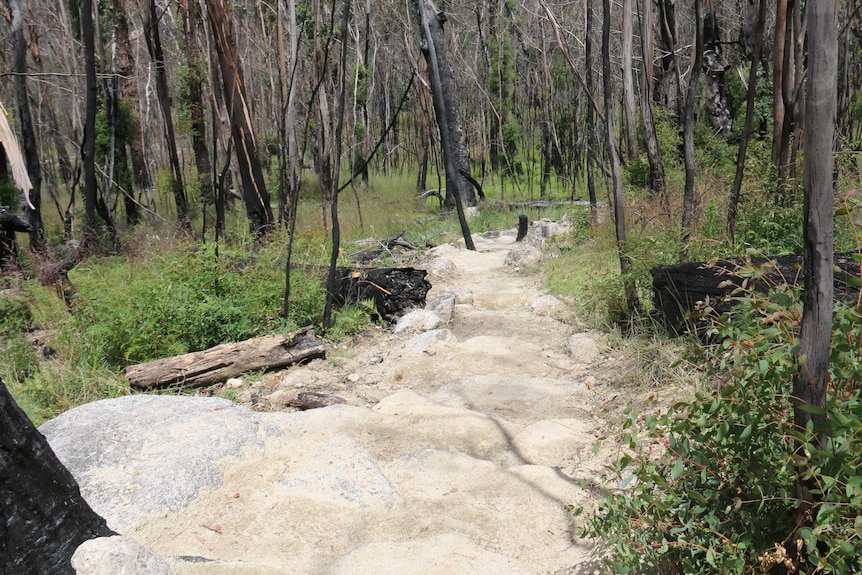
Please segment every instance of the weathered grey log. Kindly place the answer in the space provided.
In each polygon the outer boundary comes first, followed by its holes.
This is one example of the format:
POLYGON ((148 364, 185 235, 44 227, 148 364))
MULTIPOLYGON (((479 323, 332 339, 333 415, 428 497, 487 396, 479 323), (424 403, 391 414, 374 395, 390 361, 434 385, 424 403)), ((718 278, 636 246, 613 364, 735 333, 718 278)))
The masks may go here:
POLYGON ((2 512, 0 523, 0 573, 19 574, 39 573, 48 575, 75 574, 70 561, 77 547, 87 540, 114 534, 103 518, 97 515, 81 495, 79 487, 73 476, 59 460, 45 438, 34 426, 12 397, 4 383, 0 379, 0 508, 2 512))
POLYGON ((268 335, 239 342, 222 344, 209 349, 130 366, 124 371, 132 388, 143 390, 154 388, 195 388, 215 384, 251 371, 279 368, 325 357, 326 345, 316 337, 313 328, 309 326, 289 336, 278 334, 268 335))
MULTIPOLYGON (((702 326, 699 308, 704 301, 709 301, 711 307, 719 313, 729 311, 733 303, 728 297, 745 283, 746 287, 764 293, 775 286, 784 285, 794 286, 801 285, 804 275, 801 255, 787 255, 772 258, 762 257, 720 260, 713 262, 694 262, 654 268, 650 270, 653 278, 654 313, 670 328, 679 332, 702 326), (743 273, 747 270, 760 269, 759 274, 743 273)), ((853 253, 835 254, 835 300, 854 303, 859 296, 860 264, 853 259, 853 253)))
POLYGON ((336 292, 332 295, 337 306, 367 300, 374 300, 378 316, 387 321, 394 320, 411 308, 424 307, 426 296, 432 285, 425 279, 426 271, 409 267, 395 268, 350 268, 338 267, 336 271, 336 292))

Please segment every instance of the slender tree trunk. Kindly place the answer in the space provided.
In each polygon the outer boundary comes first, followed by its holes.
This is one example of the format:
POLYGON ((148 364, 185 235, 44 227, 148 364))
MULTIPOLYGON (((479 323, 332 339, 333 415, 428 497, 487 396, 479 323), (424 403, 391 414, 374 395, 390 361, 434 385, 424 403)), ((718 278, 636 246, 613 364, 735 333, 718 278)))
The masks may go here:
POLYGON ((785 52, 785 42, 787 23, 787 12, 788 0, 776 0, 776 7, 775 28, 773 50, 773 128, 772 151, 772 162, 777 168, 779 164, 780 150, 785 114, 783 78, 784 74, 785 52))
POLYGON ((337 263, 340 250, 340 224, 338 214, 339 179, 341 159, 341 145, 347 95, 347 62, 348 26, 351 0, 344 0, 341 27, 341 50, 339 99, 334 138, 335 138, 333 156, 330 164, 333 171, 331 178, 332 184, 332 199, 331 208, 332 230, 332 241, 327 283, 327 290, 323 321, 324 329, 328 330, 331 326, 331 316, 334 299, 337 289, 337 279, 336 275, 337 263))
POLYGON ((188 232, 191 231, 188 208, 174 130, 164 56, 159 31, 159 18, 155 0, 148 0, 148 11, 144 23, 145 36, 151 59, 155 67, 157 95, 163 119, 173 180, 172 186, 177 212, 177 217, 180 228, 188 232))
POLYGON ((96 221, 97 185, 95 167, 95 125, 97 102, 97 88, 95 58, 95 50, 92 0, 81 0, 80 9, 80 18, 81 32, 84 54, 85 84, 85 109, 84 136, 82 150, 83 180, 83 195, 85 207, 85 217, 81 252, 85 253, 94 247, 97 240, 96 221))
POLYGON ((621 273, 624 277, 624 286, 627 305, 631 316, 639 315, 641 308, 634 281, 628 276, 631 267, 631 261, 627 252, 627 236, 623 190, 620 161, 615 140, 615 131, 613 119, 613 93, 611 77, 610 56, 610 23, 611 19, 610 0, 603 0, 602 58, 605 111, 606 144, 611 166, 611 174, 613 190, 615 228, 621 273))
POLYGON ((329 107, 331 86, 328 69, 328 60, 332 41, 331 33, 324 39, 325 33, 320 0, 314 0, 312 4, 313 18, 313 52, 315 77, 318 84, 316 90, 315 98, 317 122, 316 138, 312 144, 312 154, 314 158, 315 168, 319 178, 322 198, 321 211, 324 230, 328 230, 327 215, 335 188, 333 187, 331 163, 332 129, 331 115, 329 107))
POLYGON ((652 197, 658 199, 662 214, 669 216, 670 212, 666 183, 664 165, 659 146, 654 120, 653 97, 653 23, 652 0, 644 0, 644 5, 642 10, 641 33, 643 61, 641 95, 641 108, 645 147, 650 167, 650 193, 652 197))
POLYGON ((761 58, 763 42, 763 31, 768 0, 758 0, 758 14, 754 32, 755 40, 748 82, 746 114, 737 157, 735 177, 728 204, 727 229, 728 238, 732 245, 735 240, 735 231, 739 200, 742 186, 747 149, 751 136, 756 94, 758 66, 761 58))
POLYGON ((458 115, 452 70, 445 56, 443 37, 443 26, 446 16, 441 12, 434 13, 431 6, 424 0, 415 0, 422 33, 422 51, 428 65, 433 102, 442 144, 447 184, 446 205, 456 207, 466 247, 470 250, 475 250, 463 206, 465 200, 470 204, 475 203, 475 196, 472 187, 463 175, 461 171, 469 173, 463 133, 458 115))
MULTIPOLYGON (((819 449, 826 450, 826 401, 832 325, 834 277, 833 270, 833 169, 832 153, 837 93, 837 71, 836 0, 822 0, 808 3, 808 74, 805 119, 804 190, 805 198, 803 314, 800 333, 799 370, 793 382, 794 423, 797 430, 804 435, 807 425, 813 422, 819 449)), ((808 527, 814 524, 813 508, 818 498, 816 491, 819 487, 816 478, 805 477, 809 470, 819 464, 811 461, 799 464, 797 480, 799 506, 796 511, 798 527, 808 527)), ((805 446, 798 444, 797 453, 801 459, 805 458, 805 446)))
MULTIPOLYGON (((120 92, 116 97, 128 102, 132 123, 126 128, 128 135, 124 139, 128 146, 131 168, 132 182, 142 192, 147 194, 150 187, 149 176, 144 155, 138 106, 137 71, 129 37, 128 20, 121 0, 113 0, 112 9, 117 46, 116 65, 120 81, 120 92)), ((140 212, 139 205, 132 188, 122 189, 127 224, 133 226, 140 222, 140 212)), ((125 165, 126 149, 120 149, 116 155, 125 165)))
POLYGON ((703 42, 704 46, 703 63, 705 90, 705 105, 710 123, 716 136, 726 139, 732 128, 732 119, 725 92, 727 62, 723 54, 719 26, 716 13, 713 6, 712 0, 705 0, 706 9, 703 14, 704 22, 703 42))
POLYGON ((185 44, 188 72, 186 89, 193 150, 194 154, 199 194, 204 206, 215 204, 212 183, 212 166, 206 140, 206 125, 204 117, 203 88, 203 80, 206 76, 197 34, 200 17, 196 0, 180 0, 180 9, 183 15, 183 20, 185 44))
POLYGON ((676 114, 677 122, 681 122, 683 115, 683 98, 680 77, 679 59, 677 53, 678 37, 675 8, 675 0, 658 0, 660 19, 660 28, 661 48, 664 54, 662 58, 662 69, 659 81, 659 91, 662 101, 667 108, 676 114))
MULTIPOLYGON (((593 225, 598 225, 598 211, 595 184, 595 167, 598 144, 596 137, 595 114, 593 107, 588 105, 586 110, 587 142, 586 164, 588 193, 591 215, 591 221, 593 225)), ((592 5, 592 0, 585 0, 586 6, 585 60, 586 74, 585 80, 587 92, 594 94, 593 75, 592 41, 594 22, 594 11, 592 5)))
POLYGON ((623 127, 625 147, 625 156, 627 160, 636 159, 638 154, 635 99, 633 73, 633 21, 632 0, 622 0, 622 52, 624 111, 623 118, 623 127))
POLYGON ((270 200, 258 155, 256 142, 250 116, 250 107, 246 97, 243 78, 237 54, 237 42, 231 13, 222 0, 206 0, 206 3, 221 71, 224 98, 230 119, 231 133, 242 184, 242 194, 252 232, 258 237, 266 234, 272 227, 274 220, 270 200))
POLYGON ((39 251, 44 250, 44 229, 41 213, 41 172, 35 128, 30 112, 29 99, 29 91, 27 85, 26 40, 24 34, 24 16, 23 9, 17 0, 5 0, 11 19, 13 47, 13 76, 22 140, 23 151, 32 187, 29 193, 30 203, 25 209, 25 215, 31 227, 30 236, 30 246, 39 251))
POLYGON ((693 132, 694 120, 694 112, 703 58, 703 32, 704 26, 702 6, 702 0, 695 0, 695 8, 695 40, 694 59, 692 63, 685 105, 683 129, 685 172, 685 186, 683 202, 681 249, 681 262, 687 259, 691 223, 693 219, 695 198, 695 179, 694 136, 693 132))
POLYGON ((7 573, 36 573, 48 575, 75 575, 70 560, 79 545, 90 539, 114 535, 103 518, 96 514, 80 494, 79 486, 71 474, 58 459, 45 438, 33 425, 17 404, 4 383, 0 379, 0 506, 3 510, 3 520, 0 524, 0 557, 4 560, 3 571, 7 573))

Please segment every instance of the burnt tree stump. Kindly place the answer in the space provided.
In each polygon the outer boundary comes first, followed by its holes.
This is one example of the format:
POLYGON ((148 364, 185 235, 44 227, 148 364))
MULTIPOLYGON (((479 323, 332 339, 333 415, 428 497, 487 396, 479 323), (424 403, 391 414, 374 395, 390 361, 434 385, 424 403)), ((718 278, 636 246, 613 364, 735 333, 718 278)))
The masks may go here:
POLYGON ((0 379, 0 511, 0 573, 36 573, 48 575, 76 573, 71 565, 71 558, 78 546, 89 539, 114 535, 103 518, 94 512, 82 496, 77 482, 56 456, 45 438, 34 426, 12 397, 4 383, 0 379))
MULTIPOLYGON (((678 332, 703 325, 698 307, 708 300, 712 308, 719 313, 725 313, 731 309, 733 302, 728 298, 734 290, 744 286, 764 294, 777 285, 800 286, 804 277, 802 255, 787 255, 772 258, 758 257, 719 260, 714 262, 693 262, 653 268, 650 272, 653 278, 654 312, 665 325, 678 332), (755 274, 745 273, 756 269, 761 271, 755 274)), ((834 255, 835 273, 835 300, 855 303, 859 295, 860 264, 854 260, 852 252, 834 255)))
POLYGON ((355 303, 365 300, 373 300, 379 317, 388 322, 396 319, 411 308, 424 307, 426 296, 432 285, 425 279, 426 271, 409 267, 395 268, 352 268, 338 267, 336 271, 336 291, 333 295, 334 304, 343 306, 348 303, 355 303))
POLYGON ((521 242, 526 236, 528 232, 528 219, 526 215, 522 214, 518 216, 518 224, 516 242, 521 242))

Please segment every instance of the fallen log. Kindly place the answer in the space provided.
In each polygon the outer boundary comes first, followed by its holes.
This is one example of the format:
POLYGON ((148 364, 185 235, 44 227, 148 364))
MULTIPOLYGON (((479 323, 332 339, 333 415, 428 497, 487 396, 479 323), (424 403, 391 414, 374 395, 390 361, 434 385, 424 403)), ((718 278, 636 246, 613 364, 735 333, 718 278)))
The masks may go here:
POLYGON ((426 296, 432 285, 425 278, 427 271, 409 267, 395 268, 355 268, 337 267, 336 272, 336 288, 332 298, 336 305, 343 305, 347 303, 355 303, 365 300, 373 300, 378 314, 383 320, 390 321, 396 319, 411 308, 424 307, 426 296))
MULTIPOLYGON (((667 326, 677 332, 696 330, 704 326, 701 309, 703 302, 709 301, 712 308, 720 314, 730 310, 734 302, 728 297, 737 289, 744 286, 761 293, 780 285, 796 286, 802 284, 804 276, 802 255, 787 255, 772 258, 758 257, 719 260, 714 262, 694 262, 654 268, 650 270, 653 280, 654 314, 667 326)), ((834 255, 835 274, 834 278, 835 300, 855 304, 860 293, 860 266, 851 252, 834 255)))
POLYGON ((125 370, 125 374, 132 388, 143 390, 158 388, 195 388, 215 384, 251 371, 279 368, 325 357, 325 343, 316 338, 313 328, 309 326, 289 336, 274 334, 251 339, 236 343, 227 343, 205 350, 129 366, 125 370))

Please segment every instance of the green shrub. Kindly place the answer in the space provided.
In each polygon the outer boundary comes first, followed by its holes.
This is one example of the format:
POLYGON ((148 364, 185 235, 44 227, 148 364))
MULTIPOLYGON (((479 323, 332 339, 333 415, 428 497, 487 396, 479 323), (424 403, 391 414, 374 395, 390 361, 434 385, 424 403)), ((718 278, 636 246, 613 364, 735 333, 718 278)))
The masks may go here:
POLYGON ((113 367, 204 349, 228 341, 236 341, 281 329, 288 329, 314 322, 322 309, 323 293, 320 284, 295 269, 292 275, 292 305, 290 321, 285 323, 280 317, 283 303, 284 277, 283 265, 272 256, 261 254, 244 258, 216 257, 213 245, 206 245, 199 249, 173 251, 152 260, 149 267, 117 258, 98 262, 75 281, 78 288, 74 309, 77 326, 86 341, 99 348, 98 353, 113 367))
POLYGON ((679 403, 660 416, 642 418, 631 412, 624 426, 628 452, 613 466, 617 486, 587 521, 584 534, 599 538, 607 553, 607 562, 619 573, 717 573, 788 572, 789 566, 801 573, 858 573, 862 566, 856 550, 862 537, 862 479, 857 473, 862 459, 862 395, 857 384, 862 376, 862 317, 857 309, 836 306, 827 412, 829 424, 826 449, 817 448, 812 430, 796 430, 793 425, 792 379, 797 372, 797 338, 801 313, 795 294, 785 289, 744 299, 732 316, 725 315, 717 324, 716 334, 723 338, 715 356, 716 375, 724 379, 717 390, 699 392, 693 402, 679 403), (813 526, 797 531, 811 564, 800 564, 784 555, 794 536, 797 464, 818 484, 813 526), (810 459, 801 458, 796 446, 801 443, 810 459))

